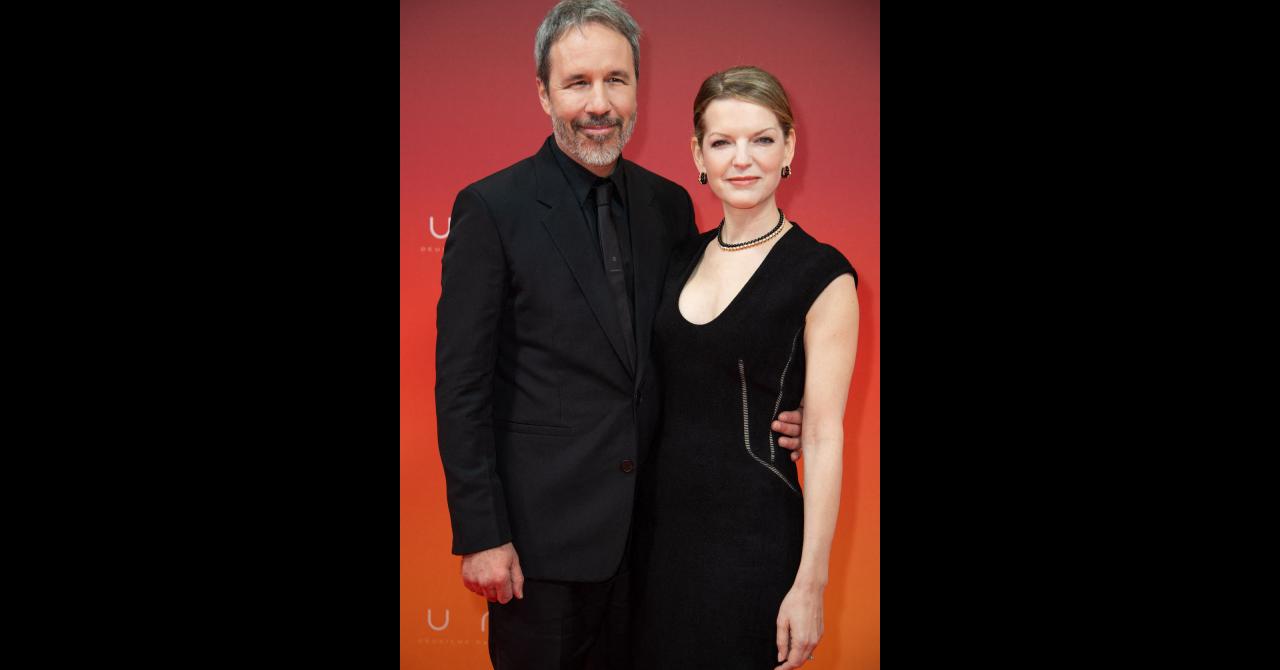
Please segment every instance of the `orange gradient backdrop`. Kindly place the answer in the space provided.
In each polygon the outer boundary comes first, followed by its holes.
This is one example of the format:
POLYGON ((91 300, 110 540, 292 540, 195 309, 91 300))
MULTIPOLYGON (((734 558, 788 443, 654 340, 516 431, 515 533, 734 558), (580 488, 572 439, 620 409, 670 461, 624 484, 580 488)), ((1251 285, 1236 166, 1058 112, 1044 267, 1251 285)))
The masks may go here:
MULTIPOLYGON (((699 183, 689 152, 693 96, 707 74, 736 65, 757 65, 777 75, 791 96, 798 138, 793 177, 782 183, 778 197, 781 208, 815 237, 840 249, 860 272, 861 330, 847 416, 844 488, 826 598, 826 634, 808 667, 868 670, 880 667, 880 486, 880 412, 879 1, 635 0, 625 4, 642 28, 638 124, 623 156, 683 185, 693 195, 699 230, 714 228, 722 216, 718 200, 699 183)), ((461 587, 458 558, 450 555, 451 536, 442 470, 437 449, 433 394, 436 303, 439 295, 440 262, 454 196, 464 186, 534 153, 550 132, 550 123, 537 101, 532 51, 533 35, 553 0, 458 2, 400 0, 400 668, 488 669, 485 601, 461 587)))

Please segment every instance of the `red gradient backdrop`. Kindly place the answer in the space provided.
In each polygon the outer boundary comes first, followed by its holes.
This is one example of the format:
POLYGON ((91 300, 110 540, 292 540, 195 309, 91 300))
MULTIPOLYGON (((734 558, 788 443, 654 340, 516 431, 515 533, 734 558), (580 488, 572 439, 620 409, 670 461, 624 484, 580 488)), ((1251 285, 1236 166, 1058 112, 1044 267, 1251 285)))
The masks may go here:
MULTIPOLYGON (((748 63, 773 72, 789 91, 796 119, 798 140, 793 177, 782 183, 778 197, 781 208, 814 236, 839 248, 860 271, 861 330, 847 416, 844 488, 826 599, 826 635, 808 668, 880 668, 879 453, 880 435, 879 1, 789 0, 634 0, 626 5, 643 29, 638 124, 624 156, 683 185, 693 196, 700 230, 713 228, 721 218, 720 203, 699 183, 689 152, 692 100, 701 81, 713 71, 748 63)), ((532 51, 533 35, 553 0, 458 2, 400 0, 400 668, 488 668, 485 602, 460 586, 458 558, 450 555, 451 534, 437 446, 433 396, 436 303, 439 295, 440 262, 453 200, 463 186, 534 153, 550 131, 550 123, 537 101, 532 51)))

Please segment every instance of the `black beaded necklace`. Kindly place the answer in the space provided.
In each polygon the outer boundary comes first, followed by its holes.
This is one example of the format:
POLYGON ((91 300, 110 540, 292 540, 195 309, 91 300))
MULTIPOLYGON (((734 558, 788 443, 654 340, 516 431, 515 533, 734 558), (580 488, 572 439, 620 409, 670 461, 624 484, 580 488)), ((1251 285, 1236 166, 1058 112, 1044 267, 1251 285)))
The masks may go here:
POLYGON ((778 209, 779 217, 777 223, 774 228, 764 235, 755 239, 739 243, 729 244, 725 243, 722 236, 725 222, 723 218, 717 232, 717 242, 721 249, 727 251, 735 251, 757 246, 766 242, 776 235, 782 228, 784 218, 782 210, 778 209))

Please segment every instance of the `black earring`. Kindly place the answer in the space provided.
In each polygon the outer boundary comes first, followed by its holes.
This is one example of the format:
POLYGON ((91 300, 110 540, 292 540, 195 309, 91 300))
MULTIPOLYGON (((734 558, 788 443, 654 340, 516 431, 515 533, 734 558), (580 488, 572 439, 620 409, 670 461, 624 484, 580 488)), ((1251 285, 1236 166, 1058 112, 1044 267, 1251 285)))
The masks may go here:
POLYGON ((707 173, 701 172, 699 176, 699 182, 704 185, 708 183, 707 173))
POLYGON ((782 178, 788 178, 791 174, 791 170, 790 166, 784 166, 781 171, 782 178))

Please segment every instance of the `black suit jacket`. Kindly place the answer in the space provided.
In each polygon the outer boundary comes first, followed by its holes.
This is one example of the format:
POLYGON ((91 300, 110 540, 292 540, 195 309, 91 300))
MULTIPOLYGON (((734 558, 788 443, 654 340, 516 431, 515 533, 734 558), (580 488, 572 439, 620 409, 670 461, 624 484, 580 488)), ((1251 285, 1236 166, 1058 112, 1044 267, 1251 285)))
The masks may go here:
POLYGON ((439 449, 445 472, 455 554, 467 554, 513 541, 526 578, 597 582, 612 576, 619 565, 629 532, 636 478, 660 423, 659 381, 650 354, 651 329, 672 248, 696 234, 691 200, 684 188, 623 159, 617 169, 625 170, 633 256, 635 341, 638 360, 628 365, 621 327, 600 257, 600 250, 553 154, 550 137, 537 154, 463 189, 456 198, 443 258, 442 287, 437 314, 436 399, 439 449))

